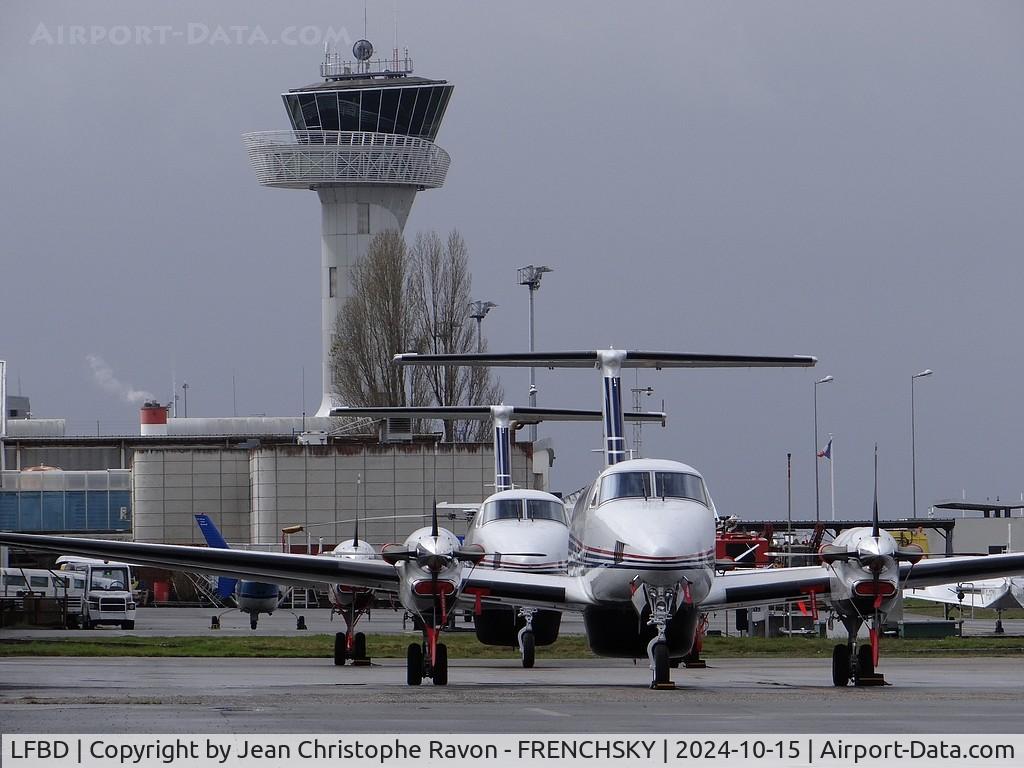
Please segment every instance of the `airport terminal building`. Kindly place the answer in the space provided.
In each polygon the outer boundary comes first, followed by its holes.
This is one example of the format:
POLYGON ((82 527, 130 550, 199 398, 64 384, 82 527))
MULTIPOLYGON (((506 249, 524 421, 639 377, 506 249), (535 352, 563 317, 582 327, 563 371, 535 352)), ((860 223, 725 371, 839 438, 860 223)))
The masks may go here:
MULTIPOLYGON (((169 418, 157 434, 129 436, 64 436, 62 420, 10 420, 4 446, 4 469, 0 483, 0 530, 126 538, 145 542, 197 544, 204 542, 193 515, 208 513, 230 542, 265 548, 282 546, 282 529, 302 528, 286 542, 294 549, 319 551, 351 537, 358 513, 361 535, 376 545, 402 540, 410 531, 429 523, 433 502, 477 503, 494 491, 493 447, 488 443, 442 443, 437 435, 381 430, 368 434, 338 434, 336 419, 315 418, 181 419, 169 418)), ((547 469, 535 472, 533 445, 526 443, 513 444, 513 483, 522 487, 547 489, 547 469)), ((445 524, 461 533, 465 520, 448 518, 445 524)), ((539 467, 550 465, 550 451, 541 449, 539 467)))

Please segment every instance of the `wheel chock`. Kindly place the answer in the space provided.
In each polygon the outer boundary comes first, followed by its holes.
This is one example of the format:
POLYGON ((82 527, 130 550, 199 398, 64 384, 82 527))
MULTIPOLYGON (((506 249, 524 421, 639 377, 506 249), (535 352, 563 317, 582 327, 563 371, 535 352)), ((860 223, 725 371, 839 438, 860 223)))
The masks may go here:
POLYGON ((874 673, 876 674, 862 676, 857 678, 854 683, 855 687, 867 687, 884 686, 889 685, 882 674, 874 673))

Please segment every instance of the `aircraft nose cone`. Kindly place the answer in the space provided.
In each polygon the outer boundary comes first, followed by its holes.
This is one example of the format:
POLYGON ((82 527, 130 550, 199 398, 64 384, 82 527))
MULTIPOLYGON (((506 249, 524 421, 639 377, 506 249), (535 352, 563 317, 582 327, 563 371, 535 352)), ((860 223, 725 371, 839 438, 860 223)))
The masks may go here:
POLYGON ((452 554, 449 550, 438 538, 429 537, 417 543, 416 550, 416 559, 421 568, 431 573, 439 573, 449 565, 452 559, 452 554))

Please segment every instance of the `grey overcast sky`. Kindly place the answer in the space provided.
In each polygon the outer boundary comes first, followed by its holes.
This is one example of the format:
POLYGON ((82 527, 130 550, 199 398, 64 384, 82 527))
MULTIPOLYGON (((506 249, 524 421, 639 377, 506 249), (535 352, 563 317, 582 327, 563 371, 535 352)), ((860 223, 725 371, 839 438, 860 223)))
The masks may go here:
MULTIPOLYGON (((475 297, 499 303, 484 325, 494 350, 527 348, 527 292, 516 283, 516 268, 529 263, 552 265, 537 297, 538 349, 624 347, 707 352, 817 355, 817 369, 644 372, 638 384, 657 389, 644 406, 667 404, 669 427, 644 429, 644 453, 684 460, 704 472, 721 513, 777 518, 786 516, 786 452, 793 452, 794 518, 813 518, 812 395, 815 377, 836 376, 818 389, 822 443, 834 432, 838 515, 862 518, 870 513, 872 445, 880 445, 880 509, 892 518, 911 514, 910 375, 927 367, 936 374, 916 384, 919 508, 941 498, 1021 498, 1022 232, 1024 225, 1024 5, 1017 2, 429 2, 398 2, 399 35, 424 76, 451 80, 456 89, 437 140, 453 157, 446 186, 419 194, 406 231, 459 228, 471 246, 475 297)), ((189 415, 231 415, 233 373, 239 414, 294 415, 319 403, 319 212, 315 194, 257 186, 241 144, 242 132, 288 127, 279 93, 316 80, 324 33, 346 30, 339 49, 362 35, 362 2, 35 2, 8 0, 0 10, 0 65, 4 106, 0 123, 0 357, 9 360, 11 391, 30 395, 36 416, 66 417, 72 431, 135 432, 138 407, 115 395, 116 382, 168 399, 173 379, 189 382, 189 415)), ((542 427, 556 442, 554 485, 567 491, 585 484, 598 467, 599 436, 593 426, 542 427)), ((598 406, 598 381, 588 372, 538 372, 541 405, 598 406)), ((392 46, 394 3, 368 3, 369 37, 384 51, 392 46)), ((507 402, 526 402, 527 373, 503 372, 507 402)), ((829 513, 827 468, 822 464, 822 515, 829 513)))

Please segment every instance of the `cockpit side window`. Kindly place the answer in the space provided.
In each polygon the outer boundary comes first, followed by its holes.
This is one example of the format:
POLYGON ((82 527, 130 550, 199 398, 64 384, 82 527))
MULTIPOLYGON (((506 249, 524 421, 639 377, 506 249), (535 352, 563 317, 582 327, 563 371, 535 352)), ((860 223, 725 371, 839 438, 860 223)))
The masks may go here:
POLYGON ((522 504, 520 499, 497 499, 486 503, 481 511, 481 526, 496 520, 515 520, 520 518, 522 504))
POLYGON ((565 506, 560 503, 544 499, 526 499, 527 518, 533 520, 548 520, 564 524, 567 524, 564 507, 565 506))
POLYGON ((655 472, 655 495, 659 497, 672 498, 684 498, 693 500, 705 505, 709 506, 703 483, 700 477, 689 473, 673 472, 655 472))
POLYGON ((602 479, 599 504, 613 499, 624 498, 648 498, 652 496, 650 485, 650 472, 619 472, 607 475, 602 479))

